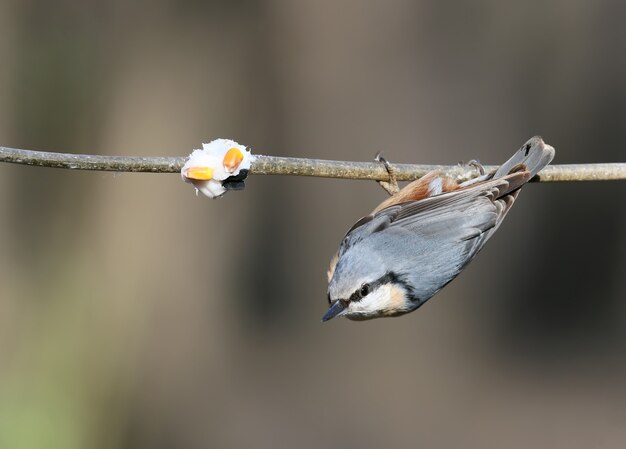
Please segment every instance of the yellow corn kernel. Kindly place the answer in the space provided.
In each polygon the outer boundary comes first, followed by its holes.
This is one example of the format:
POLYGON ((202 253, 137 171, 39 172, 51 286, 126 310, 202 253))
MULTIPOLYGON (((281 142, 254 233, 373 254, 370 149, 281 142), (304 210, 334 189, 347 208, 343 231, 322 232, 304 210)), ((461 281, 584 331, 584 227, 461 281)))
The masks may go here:
POLYGON ((239 166, 243 159, 243 155, 241 151, 237 148, 231 148, 225 155, 223 160, 223 164, 225 169, 228 173, 233 173, 239 166))
POLYGON ((213 176, 213 169, 210 167, 191 167, 187 169, 185 176, 187 179, 196 180, 211 180, 213 176))

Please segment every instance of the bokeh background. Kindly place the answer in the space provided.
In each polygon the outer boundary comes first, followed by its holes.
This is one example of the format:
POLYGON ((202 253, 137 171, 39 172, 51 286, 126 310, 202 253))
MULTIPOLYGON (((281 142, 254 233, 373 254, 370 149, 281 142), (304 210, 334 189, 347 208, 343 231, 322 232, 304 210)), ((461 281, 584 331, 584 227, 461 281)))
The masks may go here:
MULTIPOLYGON (((155 448, 398 447, 617 448, 626 446, 626 184, 620 183, 529 184, 499 232, 461 276, 416 313, 400 318, 358 323, 341 320, 319 323, 327 307, 325 270, 329 259, 348 227, 385 197, 375 182, 251 176, 245 192, 233 192, 217 202, 198 196, 175 175, 78 172, 0 164, 0 448, 155 448)), ((8 147, 101 154, 182 156, 215 137, 233 138, 262 154, 370 161, 380 149, 391 162, 450 163, 476 158, 486 163, 501 163, 532 135, 540 134, 557 149, 556 163, 613 162, 626 161, 626 3, 617 1, 317 1, 61 1, 0 1, 0 144, 8 147)))

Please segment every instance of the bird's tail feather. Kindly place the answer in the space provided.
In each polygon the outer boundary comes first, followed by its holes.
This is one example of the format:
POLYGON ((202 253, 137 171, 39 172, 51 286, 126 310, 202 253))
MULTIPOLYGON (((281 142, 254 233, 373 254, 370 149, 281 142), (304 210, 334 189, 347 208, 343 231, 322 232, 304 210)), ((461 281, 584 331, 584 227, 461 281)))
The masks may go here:
POLYGON ((493 177, 498 178, 504 176, 513 172, 522 170, 529 171, 532 178, 541 170, 551 162, 554 156, 555 152, 554 148, 544 143, 543 138, 536 136, 529 140, 508 160, 498 168, 493 177))

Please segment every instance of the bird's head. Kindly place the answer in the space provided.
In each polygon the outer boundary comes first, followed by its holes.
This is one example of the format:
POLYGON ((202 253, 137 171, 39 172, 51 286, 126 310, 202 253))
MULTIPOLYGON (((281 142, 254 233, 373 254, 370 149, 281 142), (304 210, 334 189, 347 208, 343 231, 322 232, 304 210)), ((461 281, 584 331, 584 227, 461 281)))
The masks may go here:
POLYGON ((328 297, 330 308, 321 320, 326 321, 337 316, 343 316, 352 320, 365 320, 382 317, 390 317, 405 314, 415 309, 418 304, 412 300, 411 289, 402 274, 385 269, 381 261, 371 257, 360 257, 357 251, 348 250, 339 259, 336 264, 330 263, 328 297))

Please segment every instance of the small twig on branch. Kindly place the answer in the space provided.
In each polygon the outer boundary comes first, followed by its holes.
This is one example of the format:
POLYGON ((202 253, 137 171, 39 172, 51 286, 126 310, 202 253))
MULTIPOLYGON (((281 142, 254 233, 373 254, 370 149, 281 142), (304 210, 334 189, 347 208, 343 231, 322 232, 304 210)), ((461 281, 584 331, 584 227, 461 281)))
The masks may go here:
MULTIPOLYGON (((127 172, 170 173, 179 173, 187 158, 183 157, 154 157, 108 156, 35 151, 0 147, 0 162, 45 167, 85 170, 127 172)), ((375 162, 353 162, 256 155, 253 160, 250 172, 254 174, 275 175, 309 176, 335 178, 375 180, 387 180, 389 176, 383 165, 375 162)), ((593 181, 626 180, 626 163, 600 163, 596 164, 550 165, 543 170, 532 180, 543 182, 570 181, 593 181)), ((477 176, 477 170, 471 167, 437 165, 393 164, 398 181, 407 181, 417 179, 429 171, 438 169, 461 179, 477 176)), ((485 166, 486 170, 493 170, 496 166, 485 166)))

